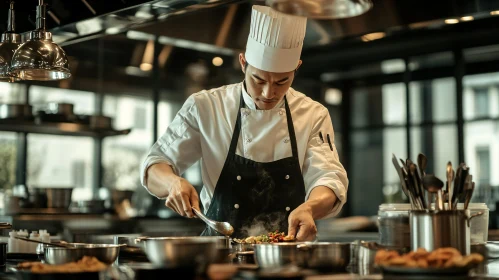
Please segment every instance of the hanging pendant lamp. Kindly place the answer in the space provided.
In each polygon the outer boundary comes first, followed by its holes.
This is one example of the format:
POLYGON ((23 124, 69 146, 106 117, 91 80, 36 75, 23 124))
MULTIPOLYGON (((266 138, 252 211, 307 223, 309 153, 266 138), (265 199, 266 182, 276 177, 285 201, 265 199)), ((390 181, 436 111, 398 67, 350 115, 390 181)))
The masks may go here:
POLYGON ((11 64, 11 71, 16 74, 21 80, 29 80, 48 81, 66 79, 71 77, 68 60, 63 49, 52 41, 52 34, 46 30, 46 5, 43 0, 39 0, 39 4, 36 10, 36 29, 29 34, 29 39, 18 48, 14 54, 11 64))
POLYGON ((0 81, 5 82, 12 82, 18 80, 18 78, 10 72, 11 61, 15 51, 21 43, 20 35, 15 33, 15 28, 14 5, 14 1, 11 1, 9 9, 7 31, 1 35, 0 42, 0 81))
POLYGON ((371 0, 266 0, 266 4, 276 10, 285 13, 298 16, 302 16, 315 19, 336 19, 354 17, 363 14, 372 8, 373 4, 371 0))

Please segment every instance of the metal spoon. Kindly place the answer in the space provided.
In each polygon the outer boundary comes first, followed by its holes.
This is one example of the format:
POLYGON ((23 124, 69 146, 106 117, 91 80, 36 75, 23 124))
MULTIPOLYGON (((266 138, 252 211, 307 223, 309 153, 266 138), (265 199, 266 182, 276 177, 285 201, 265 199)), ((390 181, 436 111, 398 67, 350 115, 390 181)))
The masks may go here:
POLYGON ((473 182, 472 181, 471 186, 467 186, 466 193, 466 195, 464 207, 465 211, 467 209, 470 201, 472 197, 475 186, 475 182, 473 182))
POLYGON ((421 181, 419 177, 419 175, 416 164, 412 163, 409 159, 409 167, 408 165, 410 176, 411 181, 412 179, 413 188, 415 189, 417 198, 418 198, 421 208, 422 209, 429 209, 430 206, 425 203, 424 195, 423 191, 421 187, 421 181))
POLYGON ((401 166, 400 165, 395 155, 393 153, 392 156, 392 162, 395 168, 400 179, 402 190, 404 193, 408 198, 410 202, 411 206, 412 209, 416 209, 418 208, 415 204, 415 202, 412 194, 408 189, 406 182, 406 176, 405 176, 401 166))
POLYGON ((420 177, 422 178, 426 175, 425 172, 427 164, 427 158, 424 154, 420 153, 418 156, 417 161, 420 173, 420 177))
POLYGON ((194 208, 192 208, 193 212, 210 227, 221 234, 225 236, 230 236, 234 233, 234 228, 227 222, 220 222, 211 220, 198 210, 194 208))
POLYGON ((61 245, 64 243, 57 244, 59 243, 56 243, 44 242, 27 238, 19 237, 14 237, 17 239, 25 241, 37 243, 47 245, 58 247, 67 248, 75 248, 74 246, 70 245, 61 245))
POLYGON ((453 188, 453 184, 455 173, 451 163, 450 160, 447 164, 446 172, 446 176, 447 182, 446 191, 448 195, 447 202, 447 206, 448 210, 452 210, 452 202, 453 188))
POLYGON ((423 185, 425 189, 429 192, 430 196, 429 197, 431 201, 431 199, 433 194, 437 194, 437 198, 435 204, 435 209, 440 211, 443 210, 443 204, 442 189, 444 185, 444 183, 439 179, 435 176, 431 174, 427 175, 426 174, 424 178, 423 179, 423 185))

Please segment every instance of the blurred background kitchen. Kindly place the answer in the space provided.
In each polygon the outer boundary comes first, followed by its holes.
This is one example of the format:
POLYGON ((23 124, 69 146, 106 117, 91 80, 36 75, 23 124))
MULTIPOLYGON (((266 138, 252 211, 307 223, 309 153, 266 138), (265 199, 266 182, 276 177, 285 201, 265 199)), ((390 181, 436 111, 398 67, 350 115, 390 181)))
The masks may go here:
MULTIPOLYGON (((146 192, 140 184, 139 168, 149 148, 165 130, 187 97, 197 91, 241 81, 243 77, 236 57, 244 50, 249 29, 251 5, 265 1, 212 0, 112 1, 84 0, 48 0, 46 27, 68 56, 71 78, 58 81, 36 81, 0 82, 0 103, 31 104, 35 120, 14 122, 0 119, 0 177, 2 220, 13 223, 14 228, 34 230, 44 228, 69 240, 81 241, 91 235, 121 234, 168 235, 199 234, 205 225, 198 220, 179 217, 146 192), (76 123, 93 115, 111 117, 111 125, 101 129, 85 129, 79 126, 60 126, 65 123, 76 123), (73 118, 53 120, 50 115, 69 103, 73 118), (49 196, 56 195, 65 203, 57 208, 49 206, 49 196)), ((402 158, 416 159, 418 153, 424 153, 429 159, 427 171, 445 181, 446 162, 467 162, 477 184, 472 202, 485 202, 490 209, 489 224, 492 234, 498 225, 496 209, 499 198, 499 155, 499 17, 499 0, 421 0, 415 1, 373 0, 373 8, 365 14, 351 18, 330 20, 309 20, 302 56, 303 64, 292 87, 327 106, 333 121, 339 153, 350 179, 347 203, 338 218, 319 222, 319 238, 335 240, 377 239, 376 217, 380 203, 407 203, 391 160, 392 152, 402 158)), ((35 28, 35 10, 38 0, 26 0, 15 3, 16 32, 24 35, 35 28)), ((202 183, 199 165, 195 164, 183 176, 200 190, 202 183)), ((0 2, 0 32, 7 31, 8 0, 0 2)))

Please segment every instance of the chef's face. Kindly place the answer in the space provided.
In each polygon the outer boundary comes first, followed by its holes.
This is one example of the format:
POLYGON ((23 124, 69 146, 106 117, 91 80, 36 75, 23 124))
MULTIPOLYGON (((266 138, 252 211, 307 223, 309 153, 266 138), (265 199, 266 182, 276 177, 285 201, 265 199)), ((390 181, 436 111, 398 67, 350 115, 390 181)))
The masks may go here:
MULTIPOLYGON (((290 72, 280 73, 276 73, 264 71, 247 64, 244 54, 240 53, 239 58, 243 73, 245 74, 245 79, 246 89, 248 93, 252 98, 258 108, 264 110, 268 110, 273 108, 281 101, 291 85, 295 76, 296 70, 290 72)), ((297 69, 301 65, 302 61, 300 59, 297 69)))

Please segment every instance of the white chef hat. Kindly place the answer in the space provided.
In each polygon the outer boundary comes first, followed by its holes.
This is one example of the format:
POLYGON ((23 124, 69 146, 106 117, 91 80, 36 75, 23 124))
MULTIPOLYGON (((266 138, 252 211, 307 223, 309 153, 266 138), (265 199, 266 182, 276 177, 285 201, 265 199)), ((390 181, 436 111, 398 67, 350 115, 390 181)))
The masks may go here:
POLYGON ((261 70, 278 73, 289 72, 296 69, 299 62, 306 30, 306 17, 288 15, 274 10, 270 7, 254 5, 252 10, 250 31, 248 38, 245 56, 248 63, 253 66, 261 70))

